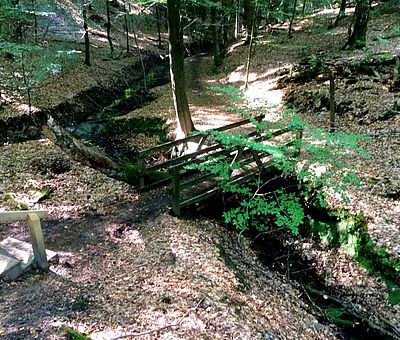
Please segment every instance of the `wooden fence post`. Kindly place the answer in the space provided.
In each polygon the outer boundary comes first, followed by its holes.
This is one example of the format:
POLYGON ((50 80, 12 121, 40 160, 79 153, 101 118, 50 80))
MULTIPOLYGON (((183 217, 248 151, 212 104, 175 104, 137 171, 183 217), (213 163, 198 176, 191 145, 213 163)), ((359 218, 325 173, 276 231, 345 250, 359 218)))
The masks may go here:
POLYGON ((43 236, 40 223, 40 219, 38 215, 34 213, 28 213, 27 219, 33 251, 35 260, 37 261, 39 268, 45 271, 49 271, 49 265, 47 259, 46 253, 43 236))

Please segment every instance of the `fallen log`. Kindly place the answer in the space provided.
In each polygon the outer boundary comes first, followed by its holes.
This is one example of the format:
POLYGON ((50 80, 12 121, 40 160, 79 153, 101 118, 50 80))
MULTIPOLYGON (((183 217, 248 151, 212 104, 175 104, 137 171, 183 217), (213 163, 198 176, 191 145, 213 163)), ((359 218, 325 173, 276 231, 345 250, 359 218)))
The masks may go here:
POLYGON ((92 145, 83 142, 64 129, 52 116, 43 112, 35 114, 34 120, 36 124, 40 129, 45 137, 50 140, 68 154, 76 161, 82 164, 90 167, 112 178, 126 182, 129 184, 135 184, 133 180, 126 175, 126 164, 120 162, 111 158, 103 153, 100 149, 92 145))

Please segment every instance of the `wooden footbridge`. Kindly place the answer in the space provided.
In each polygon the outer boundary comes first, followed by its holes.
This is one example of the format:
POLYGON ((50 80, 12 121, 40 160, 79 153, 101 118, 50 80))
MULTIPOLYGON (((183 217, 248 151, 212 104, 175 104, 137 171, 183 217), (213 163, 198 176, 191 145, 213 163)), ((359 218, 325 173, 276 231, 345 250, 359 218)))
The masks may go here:
MULTIPOLYGON (((201 166, 213 158, 223 158, 231 164, 235 164, 235 171, 230 171, 230 184, 241 184, 251 180, 272 163, 272 155, 267 152, 258 151, 239 145, 226 147, 215 138, 215 132, 236 133, 240 131, 241 135, 255 141, 265 144, 280 144, 288 147, 296 145, 295 139, 302 138, 302 130, 281 129, 267 131, 258 128, 257 123, 263 120, 264 114, 253 118, 249 118, 212 130, 197 133, 185 138, 162 144, 139 152, 137 164, 138 172, 138 187, 141 192, 163 185, 169 185, 172 209, 178 217, 182 209, 205 200, 220 191, 218 184, 221 180, 217 174, 195 171, 193 165, 201 166)), ((293 148, 294 153, 300 152, 293 148)))

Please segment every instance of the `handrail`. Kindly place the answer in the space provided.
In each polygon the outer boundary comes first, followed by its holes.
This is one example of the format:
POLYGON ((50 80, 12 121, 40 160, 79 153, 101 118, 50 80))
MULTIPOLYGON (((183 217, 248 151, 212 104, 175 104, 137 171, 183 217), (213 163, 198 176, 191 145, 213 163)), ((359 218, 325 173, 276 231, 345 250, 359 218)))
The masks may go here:
POLYGON ((253 118, 249 118, 238 121, 215 129, 204 131, 196 132, 196 133, 185 138, 175 140, 175 141, 168 142, 149 148, 139 151, 138 155, 139 159, 145 157, 157 152, 170 149, 177 145, 183 144, 196 139, 210 135, 214 131, 222 132, 228 130, 250 123, 254 120, 260 121, 264 118, 264 114, 257 116, 253 118))

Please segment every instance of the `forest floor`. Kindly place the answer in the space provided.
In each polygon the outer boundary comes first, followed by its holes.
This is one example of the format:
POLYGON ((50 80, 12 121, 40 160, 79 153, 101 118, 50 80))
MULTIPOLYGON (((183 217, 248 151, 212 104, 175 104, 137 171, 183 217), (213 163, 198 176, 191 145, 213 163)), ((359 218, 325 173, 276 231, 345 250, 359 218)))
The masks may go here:
MULTIPOLYGON (((239 243, 236 233, 219 222, 202 217, 185 220, 171 216, 167 189, 161 189, 139 195, 134 187, 110 178, 72 160, 59 148, 46 139, 7 144, 0 147, 1 209, 10 210, 25 205, 32 209, 47 209, 50 216, 43 224, 47 248, 59 252, 60 264, 52 265, 50 273, 26 274, 14 283, 0 283, 0 337, 7 339, 67 339, 64 327, 70 327, 95 339, 109 339, 135 332, 136 338, 185 339, 331 339, 344 337, 332 323, 320 323, 313 312, 314 303, 306 297, 301 284, 262 265, 251 245, 252 239, 242 238, 239 243)), ((376 15, 372 13, 368 48, 357 52, 341 51, 347 36, 348 17, 336 29, 327 30, 335 14, 321 12, 298 21, 293 38, 289 39, 283 27, 278 27, 260 37, 254 53, 249 88, 244 93, 249 103, 270 107, 270 116, 278 114, 278 106, 284 99, 296 106, 303 118, 318 126, 329 126, 329 109, 326 104, 330 84, 324 79, 316 79, 303 83, 292 81, 286 76, 303 61, 314 58, 342 63, 354 62, 388 54, 399 54, 400 37, 392 34, 399 20, 393 13, 376 15), (284 87, 279 81, 285 76, 288 80, 284 87)), ((353 74, 336 80, 337 107, 342 108, 337 124, 342 131, 368 134, 371 138, 363 142, 363 146, 372 155, 370 159, 358 158, 353 159, 362 182, 361 188, 350 188, 351 204, 331 200, 332 207, 344 206, 354 213, 362 212, 368 219, 368 232, 375 243, 386 248, 392 258, 400 259, 400 154, 400 115, 386 116, 398 98, 398 91, 392 91, 386 78, 391 71, 377 66, 374 75, 353 74)), ((400 305, 388 305, 388 287, 381 279, 371 274, 342 249, 328 250, 317 246, 309 240, 298 240, 299 248, 303 249, 317 272, 340 298, 366 318, 383 327, 389 324, 393 332, 400 330, 400 305)), ((196 128, 204 130, 238 120, 240 116, 223 110, 229 99, 210 90, 209 85, 232 85, 243 87, 247 47, 238 45, 231 48, 220 74, 211 73, 212 59, 207 56, 194 56, 187 59, 187 80, 189 100, 196 128)), ((169 84, 153 89, 155 100, 139 109, 128 113, 125 117, 164 117, 173 132, 174 114, 169 84)), ((20 223, 1 224, 0 239, 10 236, 28 240, 27 228, 20 223)), ((157 139, 140 134, 118 141, 139 150, 157 143, 157 139)), ((80 89, 73 72, 71 77, 65 76, 58 86, 72 92, 80 89)), ((85 80, 95 76, 86 74, 85 80)))

